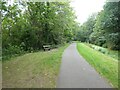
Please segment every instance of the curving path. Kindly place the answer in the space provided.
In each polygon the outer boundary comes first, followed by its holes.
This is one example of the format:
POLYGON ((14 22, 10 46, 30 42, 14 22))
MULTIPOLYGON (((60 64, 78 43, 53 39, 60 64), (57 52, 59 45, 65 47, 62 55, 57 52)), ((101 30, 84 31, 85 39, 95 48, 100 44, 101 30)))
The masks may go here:
POLYGON ((74 43, 70 45, 64 52, 62 57, 62 61, 59 77, 58 76, 57 88, 112 88, 106 81, 106 80, 99 75, 94 68, 90 66, 86 60, 80 55, 76 48, 76 43, 74 43))

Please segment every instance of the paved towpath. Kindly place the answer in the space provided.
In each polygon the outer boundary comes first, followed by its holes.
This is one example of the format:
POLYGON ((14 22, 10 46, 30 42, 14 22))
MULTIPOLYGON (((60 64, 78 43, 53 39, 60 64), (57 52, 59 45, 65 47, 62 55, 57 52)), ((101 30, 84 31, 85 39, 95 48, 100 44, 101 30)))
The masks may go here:
MULTIPOLYGON (((64 52, 62 57, 62 61, 59 77, 58 76, 57 88, 112 88, 106 81, 104 78, 99 75, 93 67, 90 66, 92 65, 89 65, 87 61, 80 55, 76 48, 76 43, 74 43, 70 45, 64 52)), ((85 52, 87 52, 86 50, 85 52)))

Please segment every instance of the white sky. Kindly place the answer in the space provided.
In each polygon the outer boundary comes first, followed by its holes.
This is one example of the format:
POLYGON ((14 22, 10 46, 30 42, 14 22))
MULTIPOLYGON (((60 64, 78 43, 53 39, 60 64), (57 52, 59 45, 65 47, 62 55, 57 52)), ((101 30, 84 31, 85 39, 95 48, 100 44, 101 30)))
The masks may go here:
POLYGON ((105 5, 106 0, 72 0, 71 4, 70 4, 74 9, 77 17, 77 21, 81 23, 80 24, 84 23, 91 14, 97 12, 101 11, 103 8, 104 3, 105 5))

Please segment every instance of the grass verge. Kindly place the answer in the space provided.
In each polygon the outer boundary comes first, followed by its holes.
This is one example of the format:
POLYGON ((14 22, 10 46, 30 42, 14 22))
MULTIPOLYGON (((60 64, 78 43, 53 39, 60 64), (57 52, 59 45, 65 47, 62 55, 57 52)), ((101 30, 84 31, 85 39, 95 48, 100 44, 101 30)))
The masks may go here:
POLYGON ((86 43, 84 44, 94 49, 95 50, 96 50, 104 54, 113 58, 115 58, 115 60, 119 60, 118 53, 120 53, 120 51, 114 50, 112 50, 95 45, 86 43))
POLYGON ((115 58, 112 58, 97 51, 89 47, 83 43, 77 43, 77 48, 80 54, 94 67, 103 77, 107 78, 108 81, 113 87, 118 88, 118 61, 116 60, 113 59, 115 58))
POLYGON ((29 53, 22 56, 16 57, 17 58, 12 58, 12 60, 9 60, 2 63, 3 75, 3 88, 35 88, 55 88, 56 86, 56 82, 60 67, 62 54, 64 50, 68 45, 68 44, 59 48, 51 50, 52 51, 42 51, 34 53, 29 53))

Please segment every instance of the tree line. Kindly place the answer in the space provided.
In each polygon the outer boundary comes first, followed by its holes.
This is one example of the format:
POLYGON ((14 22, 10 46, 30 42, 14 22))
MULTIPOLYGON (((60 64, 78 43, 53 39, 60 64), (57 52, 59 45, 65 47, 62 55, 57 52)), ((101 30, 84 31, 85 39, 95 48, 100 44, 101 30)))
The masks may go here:
POLYGON ((12 4, 7 3, 9 2, 0 2, 1 3, 1 7, 2 25, 2 48, 3 60, 5 55, 5 57, 7 57, 12 55, 21 53, 25 51, 30 51, 41 50, 43 45, 45 44, 49 44, 54 46, 57 45, 73 40, 73 36, 75 35, 74 31, 76 30, 78 24, 75 20, 76 18, 75 14, 73 10, 70 6, 70 2, 28 2, 18 1, 20 2, 15 2, 12 4))
POLYGON ((115 50, 120 50, 119 45, 120 24, 119 23, 120 12, 118 10, 120 6, 119 2, 106 2, 106 3, 101 11, 90 16, 86 22, 81 25, 80 26, 78 22, 76 22, 76 18, 74 10, 70 7, 70 2, 25 2, 23 1, 15 2, 12 4, 5 2, 0 1, 0 6, 1 12, 0 14, 2 27, 1 25, 2 31, 2 53, 3 59, 6 57, 11 56, 15 54, 19 54, 24 52, 25 51, 31 52, 32 51, 41 50, 43 45, 48 44, 52 45, 53 46, 65 43, 73 40, 77 40, 82 42, 86 42, 98 45, 107 48, 115 50))
POLYGON ((96 13, 90 16, 86 22, 81 25, 79 30, 78 30, 76 35, 76 39, 83 42, 86 42, 101 46, 107 48, 114 50, 120 50, 119 44, 120 40, 119 38, 120 32, 120 22, 119 24, 120 10, 119 12, 120 3, 118 2, 106 2, 106 3, 103 8, 104 9, 100 11, 100 12, 96 14, 96 13))

